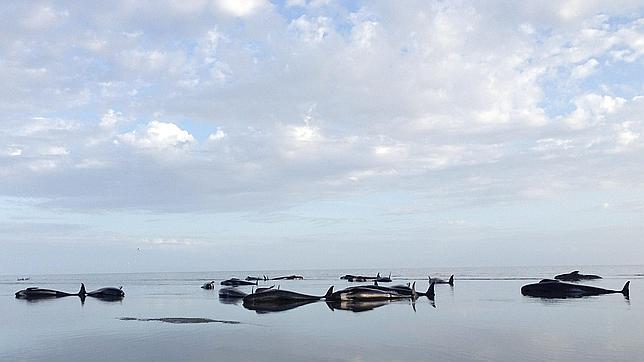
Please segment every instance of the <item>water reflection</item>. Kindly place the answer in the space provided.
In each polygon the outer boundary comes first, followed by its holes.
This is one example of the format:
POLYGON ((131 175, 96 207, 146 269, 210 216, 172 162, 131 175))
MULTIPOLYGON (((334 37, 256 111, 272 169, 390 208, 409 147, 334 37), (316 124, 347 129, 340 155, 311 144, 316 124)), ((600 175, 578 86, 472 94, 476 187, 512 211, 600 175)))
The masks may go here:
POLYGON ((386 305, 392 303, 387 300, 382 300, 380 301, 327 301, 326 303, 329 308, 333 311, 337 309, 341 310, 345 310, 355 312, 363 312, 372 310, 386 305))
POLYGON ((238 298, 226 297, 219 296, 219 302, 223 304, 237 305, 241 304, 242 300, 242 298, 238 298))
POLYGON ((262 302, 249 302, 251 303, 244 302, 243 305, 245 309, 253 310, 257 313, 261 314, 266 313, 280 312, 300 307, 309 304, 317 302, 317 300, 290 300, 286 301, 262 302))

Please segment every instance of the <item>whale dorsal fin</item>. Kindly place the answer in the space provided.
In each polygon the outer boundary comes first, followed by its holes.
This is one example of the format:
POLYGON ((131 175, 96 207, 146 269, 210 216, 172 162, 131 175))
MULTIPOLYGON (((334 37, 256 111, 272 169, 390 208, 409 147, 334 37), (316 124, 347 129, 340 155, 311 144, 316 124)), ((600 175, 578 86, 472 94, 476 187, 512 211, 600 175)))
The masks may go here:
POLYGON ((577 271, 574 271, 569 274, 579 274, 579 273, 578 269, 577 271))

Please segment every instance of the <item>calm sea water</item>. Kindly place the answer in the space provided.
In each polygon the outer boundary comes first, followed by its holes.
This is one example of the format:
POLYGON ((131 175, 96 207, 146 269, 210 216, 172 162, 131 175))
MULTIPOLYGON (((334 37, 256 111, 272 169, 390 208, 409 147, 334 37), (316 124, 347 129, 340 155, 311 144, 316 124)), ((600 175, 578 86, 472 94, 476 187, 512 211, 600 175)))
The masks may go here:
MULTIPOLYGON (((413 307, 410 301, 393 302, 364 312, 330 309, 323 301, 276 313, 259 313, 246 309, 240 304, 222 303, 217 296, 218 284, 214 291, 199 288, 204 281, 265 274, 270 276, 302 274, 307 280, 260 283, 266 285, 278 284, 284 289, 320 295, 331 285, 339 289, 351 284, 337 278, 346 273, 375 274, 378 270, 264 271, 172 273, 61 275, 32 276, 30 281, 18 282, 16 276, 0 276, 0 361, 87 361, 119 360, 132 361, 161 360, 209 361, 213 360, 276 361, 328 360, 349 361, 455 360, 486 360, 629 361, 644 360, 644 266, 590 266, 581 268, 582 272, 600 274, 604 279, 587 283, 611 289, 621 289, 627 279, 632 281, 630 301, 618 294, 577 299, 547 300, 525 297, 520 294, 520 286, 578 268, 565 267, 400 269, 391 271, 394 283, 418 280, 418 290, 427 288, 426 275, 445 277, 455 273, 455 286, 436 285, 435 307, 425 298, 419 299, 413 307), (77 296, 32 302, 13 298, 16 291, 31 286, 77 292, 81 281, 91 290, 106 286, 122 286, 127 296, 120 302, 106 302, 89 298, 82 304, 77 296), (145 318, 188 317, 237 321, 241 324, 173 324, 156 321, 125 321, 122 317, 145 318)), ((384 275, 390 270, 379 270, 384 275)))

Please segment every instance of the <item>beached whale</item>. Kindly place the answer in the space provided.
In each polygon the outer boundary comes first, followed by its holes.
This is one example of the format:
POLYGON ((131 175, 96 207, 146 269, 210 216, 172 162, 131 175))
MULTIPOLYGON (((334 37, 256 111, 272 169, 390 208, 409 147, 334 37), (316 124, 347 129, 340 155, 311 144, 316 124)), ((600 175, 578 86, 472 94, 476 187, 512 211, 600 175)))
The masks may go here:
POLYGON ((340 277, 340 279, 342 279, 346 280, 350 282, 365 282, 369 280, 375 280, 376 278, 377 277, 358 275, 347 274, 345 275, 340 277))
POLYGON ((375 280, 383 282, 391 282, 391 275, 390 273, 388 277, 381 277, 379 272, 376 276, 371 276, 357 275, 347 274, 339 278, 342 279, 346 280, 350 282, 365 282, 375 280))
POLYGON ((434 288, 435 283, 433 282, 430 283, 426 292, 420 292, 415 290, 415 281, 410 289, 410 286, 398 285, 392 286, 391 288, 401 294, 404 294, 412 296, 425 296, 430 299, 434 299, 435 295, 435 286, 434 288))
POLYGON ((378 273, 375 280, 377 282, 392 282, 391 276, 391 272, 389 275, 390 276, 382 277, 380 275, 380 273, 378 273))
POLYGON ((330 287, 325 296, 317 296, 304 294, 286 290, 263 288, 258 288, 255 292, 244 297, 244 305, 249 304, 272 303, 287 303, 293 301, 311 300, 312 301, 319 300, 324 298, 332 293, 333 287, 330 287))
POLYGON ((215 287, 215 281, 211 281, 206 283, 205 283, 200 287, 203 289, 214 289, 215 287))
POLYGON ((244 279, 247 281, 261 281, 259 280, 267 281, 268 279, 266 275, 261 276, 263 277, 248 276, 244 279))
POLYGON ((561 274, 554 277, 554 279, 565 281, 573 281, 588 280, 601 279, 603 278, 597 275, 587 274, 580 274, 579 271, 572 271, 572 272, 565 274, 561 274))
POLYGON ((222 285, 227 286, 233 286, 252 285, 257 285, 258 281, 253 282, 249 281, 241 280, 237 278, 230 278, 232 279, 225 280, 219 283, 222 285))
POLYGON ((119 300, 124 298, 125 294, 121 286, 120 288, 110 287, 101 288, 84 294, 85 288, 81 283, 81 290, 83 294, 91 297, 106 300, 119 300))
POLYGON ((627 299, 629 296, 629 289, 630 281, 627 281, 622 290, 611 290, 595 287, 561 282, 557 280, 545 279, 537 283, 525 285, 521 289, 521 294, 528 296, 546 298, 574 298, 607 294, 613 294, 618 293, 623 294, 627 299))
POLYGON ((451 275, 449 279, 447 280, 446 280, 439 278, 433 278, 430 276, 428 276, 429 281, 430 283, 432 282, 436 284, 448 284, 452 286, 454 285, 454 275, 451 275))
POLYGON ((304 279, 303 276, 295 275, 291 275, 287 276, 282 276, 269 279, 271 280, 302 280, 304 279))
POLYGON ((376 280, 373 285, 369 285, 344 288, 347 290, 358 288, 370 288, 393 292, 407 296, 412 297, 425 296, 430 299, 434 299, 435 295, 435 291, 434 282, 430 283, 426 292, 422 292, 416 291, 415 286, 415 281, 410 288, 410 284, 404 285, 380 286, 376 280))
POLYGON ((85 292, 84 285, 81 284, 81 288, 78 293, 74 294, 50 289, 43 289, 36 287, 30 287, 19 291, 15 293, 15 297, 19 299, 36 299, 57 298, 69 296, 84 296, 85 292))
MULTIPOLYGON (((328 293, 324 300, 329 301, 336 301, 349 300, 362 301, 385 300, 409 298, 415 299, 420 294, 415 291, 415 282, 411 288, 404 286, 390 287, 380 286, 375 283, 375 285, 368 285, 348 287, 344 289, 334 292, 330 288, 331 294, 328 293)), ((427 292, 427 295, 433 297, 434 286, 432 283, 427 292)), ((426 293, 421 293, 425 295, 426 293)))

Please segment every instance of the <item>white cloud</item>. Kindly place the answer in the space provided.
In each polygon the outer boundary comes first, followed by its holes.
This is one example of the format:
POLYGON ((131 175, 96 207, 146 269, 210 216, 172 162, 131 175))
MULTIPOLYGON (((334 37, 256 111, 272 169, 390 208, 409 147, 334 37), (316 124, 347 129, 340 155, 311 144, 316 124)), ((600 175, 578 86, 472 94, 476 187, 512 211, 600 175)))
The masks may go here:
POLYGON ((197 142, 190 133, 180 128, 175 124, 156 121, 152 121, 147 124, 147 127, 140 132, 134 131, 119 135, 118 139, 123 142, 142 149, 186 149, 197 142))
POLYGON ((600 95, 591 93, 579 97, 574 101, 576 109, 567 116, 564 120, 572 129, 580 129, 600 124, 603 122, 607 115, 614 113, 622 107, 626 101, 626 100, 620 97, 614 97, 607 95, 600 95))
POLYGON ((64 131, 71 131, 79 129, 79 125, 77 122, 62 120, 51 119, 40 117, 35 117, 32 121, 28 122, 27 125, 23 126, 20 132, 21 133, 27 136, 34 136, 40 134, 46 134, 51 132, 64 131))
POLYGON ((631 128, 634 124, 631 122, 623 122, 615 126, 617 133, 617 144, 622 147, 625 147, 630 145, 640 138, 640 133, 632 131, 631 128))
POLYGON ((303 15, 292 21, 288 28, 298 33, 303 42, 310 44, 314 44, 322 42, 330 33, 332 30, 332 23, 330 18, 324 17, 318 17, 310 20, 306 15, 303 15))
POLYGON ((218 128, 216 132, 211 134, 208 136, 208 140, 213 141, 219 141, 225 138, 226 136, 226 134, 222 129, 218 128))
POLYGON ((101 118, 101 120, 99 124, 100 127, 107 130, 111 130, 115 128, 119 122, 123 120, 122 114, 111 109, 109 109, 101 118))
POLYGON ((599 63, 596 59, 592 58, 585 63, 577 66, 572 70, 571 77, 575 79, 582 79, 586 78, 595 72, 599 63))
POLYGON ((53 170, 57 168, 59 163, 57 161, 53 160, 38 160, 30 162, 28 166, 31 171, 38 172, 44 172, 53 170))
POLYGON ((23 152, 22 148, 15 146, 11 146, 7 148, 6 149, 5 154, 13 157, 21 156, 23 152))
POLYGON ((252 15, 263 8, 267 6, 266 0, 216 0, 217 7, 221 10, 228 14, 239 17, 246 17, 252 15))
POLYGON ((300 143, 311 142, 316 140, 320 138, 319 129, 316 127, 307 124, 299 126, 288 126, 290 135, 294 141, 300 143))
POLYGON ((30 13, 23 21, 24 26, 30 29, 34 30, 38 30, 47 28, 58 24, 65 20, 69 16, 69 12, 63 10, 61 11, 55 9, 49 6, 39 6, 30 13))
POLYGON ((48 148, 41 154, 48 156, 62 156, 69 155, 69 151, 64 147, 60 146, 53 146, 48 148))

